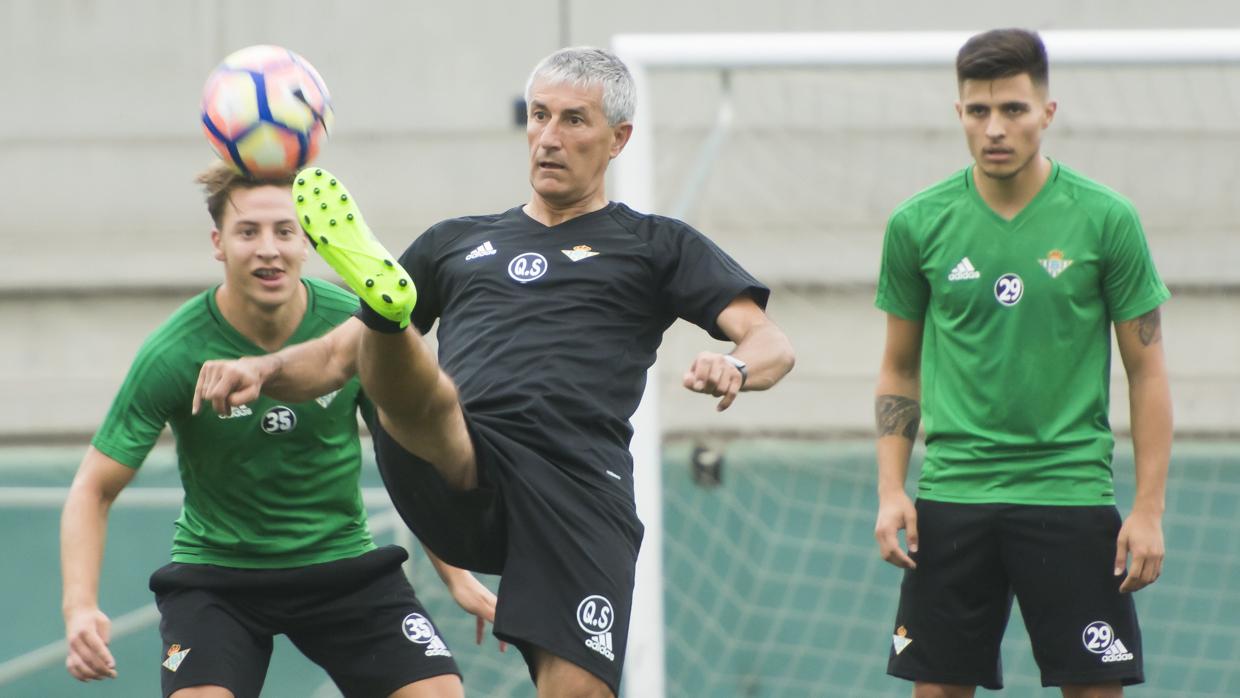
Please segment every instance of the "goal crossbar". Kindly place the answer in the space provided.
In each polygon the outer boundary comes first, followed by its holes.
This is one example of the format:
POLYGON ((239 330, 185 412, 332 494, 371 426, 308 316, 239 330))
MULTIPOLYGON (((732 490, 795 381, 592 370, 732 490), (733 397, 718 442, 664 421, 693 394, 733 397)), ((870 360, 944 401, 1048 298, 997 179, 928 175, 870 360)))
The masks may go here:
MULTIPOLYGON (((840 32, 820 33, 628 34, 613 36, 612 47, 631 69, 678 68, 847 67, 869 66, 887 68, 949 64, 972 32, 944 31, 940 32, 840 32)), ((1240 62, 1240 29, 1186 29, 1182 30, 1073 30, 1040 32, 1048 52, 1055 64, 1092 65, 1155 65, 1240 62)))

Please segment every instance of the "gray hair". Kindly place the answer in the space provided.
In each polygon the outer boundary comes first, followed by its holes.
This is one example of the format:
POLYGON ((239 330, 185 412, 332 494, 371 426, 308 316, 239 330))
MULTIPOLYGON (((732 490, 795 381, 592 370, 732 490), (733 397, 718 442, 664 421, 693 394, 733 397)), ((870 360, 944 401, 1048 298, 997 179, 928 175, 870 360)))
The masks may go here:
POLYGON ((609 51, 591 47, 573 47, 558 50, 540 61, 531 73, 525 89, 526 102, 530 101, 532 89, 536 81, 552 84, 565 84, 588 88, 598 85, 602 85, 602 103, 605 116, 611 126, 632 120, 635 107, 635 88, 631 74, 623 62, 609 51))

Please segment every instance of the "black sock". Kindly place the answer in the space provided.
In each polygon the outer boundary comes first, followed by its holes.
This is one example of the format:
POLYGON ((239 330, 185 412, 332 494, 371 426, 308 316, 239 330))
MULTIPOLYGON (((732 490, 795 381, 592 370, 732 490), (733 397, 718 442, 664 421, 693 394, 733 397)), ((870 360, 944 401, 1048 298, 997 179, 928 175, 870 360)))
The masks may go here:
POLYGON ((379 314, 363 301, 360 306, 359 310, 355 315, 370 329, 378 332, 390 334, 396 334, 403 331, 399 324, 379 314))

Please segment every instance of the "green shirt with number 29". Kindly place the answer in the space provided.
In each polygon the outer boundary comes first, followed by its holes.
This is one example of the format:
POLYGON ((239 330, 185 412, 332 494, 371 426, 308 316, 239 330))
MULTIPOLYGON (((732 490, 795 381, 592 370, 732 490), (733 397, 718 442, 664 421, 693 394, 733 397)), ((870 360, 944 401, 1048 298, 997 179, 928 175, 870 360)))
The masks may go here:
POLYGON ((1013 219, 1005 221, 978 195, 970 166, 906 201, 893 212, 885 232, 876 306, 900 318, 924 323, 921 382, 926 451, 917 496, 945 502, 1092 505, 1115 503, 1111 466, 1114 442, 1108 418, 1111 365, 1110 324, 1134 319, 1158 307, 1171 295, 1155 269, 1137 213, 1125 198, 1056 162, 1039 194, 1013 219))

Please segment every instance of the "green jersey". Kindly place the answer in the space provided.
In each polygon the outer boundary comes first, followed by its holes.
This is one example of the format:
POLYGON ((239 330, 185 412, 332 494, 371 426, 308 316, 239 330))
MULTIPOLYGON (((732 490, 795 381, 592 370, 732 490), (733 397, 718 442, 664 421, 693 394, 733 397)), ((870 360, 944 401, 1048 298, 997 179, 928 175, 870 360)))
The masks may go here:
MULTIPOLYGON (((236 568, 289 568, 356 556, 375 548, 369 531, 359 488, 361 448, 358 438, 357 410, 369 411, 356 376, 339 390, 303 403, 283 403, 265 396, 220 416, 207 405, 195 416, 190 411, 200 366, 208 359, 230 359, 267 353, 226 322, 216 303, 214 289, 190 299, 144 342, 93 444, 98 451, 129 467, 139 468, 167 423, 175 437, 179 470, 185 494, 182 511, 175 523, 172 552, 173 562, 212 564, 236 568)), ((300 343, 322 335, 348 318, 357 307, 356 297, 324 281, 304 279, 308 309, 288 344, 300 343)))
POLYGON ((1091 505, 1115 503, 1111 467, 1113 440, 1108 419, 1111 354, 1110 323, 1131 320, 1157 307, 1171 295, 1154 267, 1137 213, 1124 197, 1055 162, 1048 179, 1034 199, 1012 221, 1004 220, 986 204, 975 188, 971 166, 901 204, 891 216, 885 235, 876 306, 895 316, 924 323, 921 380, 926 453, 918 488, 920 498, 950 502, 1091 505))

